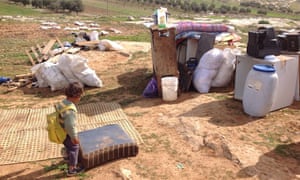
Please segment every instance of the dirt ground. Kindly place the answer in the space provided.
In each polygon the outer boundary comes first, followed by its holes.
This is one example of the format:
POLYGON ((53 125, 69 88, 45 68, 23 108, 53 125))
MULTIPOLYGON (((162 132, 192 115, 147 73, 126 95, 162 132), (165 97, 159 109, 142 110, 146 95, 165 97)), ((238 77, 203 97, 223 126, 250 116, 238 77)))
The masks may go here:
MULTIPOLYGON (((203 94, 193 91, 181 93, 176 101, 166 102, 159 98, 145 98, 141 95, 152 75, 151 47, 149 43, 139 43, 119 42, 131 56, 129 57, 114 51, 100 51, 96 49, 85 51, 79 51, 81 55, 89 60, 89 66, 94 69, 105 86, 101 88, 86 87, 85 97, 81 100, 81 104, 103 101, 109 102, 114 101, 119 102, 127 116, 141 135, 144 141, 139 147, 138 156, 110 162, 87 171, 80 176, 67 179, 183 179, 270 179, 276 180, 291 179, 300 179, 300 101, 295 101, 291 106, 269 113, 265 118, 252 118, 244 113, 241 102, 233 99, 233 85, 222 88, 214 88, 207 94, 203 94)), ((8 109, 24 107, 38 108, 49 106, 63 98, 62 91, 51 92, 49 88, 33 88, 28 86, 9 93, 0 93, 0 107, 8 109)), ((0 166, 0 179, 63 179, 67 177, 58 169, 47 172, 43 169, 53 164, 59 164, 62 159, 56 159, 29 163, 24 163, 0 166)), ((38 36, 48 38, 53 34, 64 34, 63 30, 47 31, 41 31, 38 24, 15 25, 5 24, 0 27, 0 38, 9 35, 26 39, 38 36), (18 29, 22 29, 21 33, 18 29)), ((122 29, 123 32, 130 32, 130 29, 122 29)), ((6 88, 1 86, 1 92, 6 88)))

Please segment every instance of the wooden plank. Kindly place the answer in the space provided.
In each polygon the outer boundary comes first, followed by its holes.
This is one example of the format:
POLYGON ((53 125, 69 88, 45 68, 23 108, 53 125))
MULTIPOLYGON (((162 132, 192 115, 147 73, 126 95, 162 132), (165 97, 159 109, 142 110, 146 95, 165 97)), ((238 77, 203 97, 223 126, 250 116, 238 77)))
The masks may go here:
MULTIPOLYGON (((48 41, 48 43, 43 42, 42 44, 43 44, 42 46, 38 44, 37 43, 36 47, 31 47, 30 50, 26 50, 26 53, 30 60, 33 66, 34 65, 36 64, 35 60, 40 63, 45 60, 48 60, 51 55, 52 57, 52 54, 50 54, 50 51, 56 42, 58 42, 61 47, 63 48, 63 45, 57 36, 55 39, 52 39, 48 41), (32 55, 33 53, 34 57, 32 57, 32 55)), ((64 48, 62 52, 66 51, 64 50, 64 48)))
POLYGON ((42 53, 42 47, 38 44, 37 43, 37 48, 40 54, 42 53))
POLYGON ((72 48, 74 47, 71 48, 66 50, 66 52, 70 54, 74 54, 80 51, 80 48, 72 48))
POLYGON ((56 37, 56 40, 62 49, 64 50, 64 46, 58 37, 56 37))
POLYGON ((19 88, 20 87, 15 86, 17 87, 11 87, 7 89, 7 92, 10 92, 15 90, 19 88))
POLYGON ((94 40, 96 41, 86 41, 76 42, 76 45, 81 46, 96 47, 99 43, 101 41, 97 40, 94 40))
POLYGON ((43 56, 44 55, 48 54, 51 49, 55 43, 57 41, 55 39, 51 39, 47 44, 42 51, 43 56))
POLYGON ((32 78, 33 74, 31 73, 26 73, 28 74, 23 74, 15 75, 16 80, 17 79, 24 78, 29 78, 27 77, 32 78))
POLYGON ((37 60, 39 61, 39 56, 37 52, 36 52, 34 47, 31 47, 31 51, 34 55, 37 60))
POLYGON ((153 70, 157 80, 158 94, 161 98, 162 94, 161 78, 165 76, 179 76, 178 69, 176 54, 175 30, 175 28, 169 28, 171 29, 153 30, 151 31, 152 35, 151 36, 151 42, 153 70))
POLYGON ((130 57, 130 53, 122 51, 121 51, 118 53, 126 57, 130 57))
POLYGON ((28 56, 30 61, 31 61, 32 65, 35 65, 35 63, 33 59, 28 50, 25 51, 27 55, 28 56))
POLYGON ((9 87, 7 90, 7 92, 10 92, 22 87, 26 86, 32 83, 32 81, 27 81, 29 82, 22 83, 18 82, 20 83, 16 83, 15 82, 14 87, 9 87))

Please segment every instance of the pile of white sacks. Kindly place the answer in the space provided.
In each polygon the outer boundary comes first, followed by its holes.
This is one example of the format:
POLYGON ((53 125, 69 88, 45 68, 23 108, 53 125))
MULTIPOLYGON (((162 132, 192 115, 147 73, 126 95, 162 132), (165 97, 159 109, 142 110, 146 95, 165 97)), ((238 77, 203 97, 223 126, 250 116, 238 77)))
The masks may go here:
POLYGON ((233 73, 235 69, 236 55, 240 54, 240 52, 236 49, 225 48, 224 50, 219 49, 217 48, 213 48, 205 53, 201 58, 193 74, 193 84, 196 90, 201 93, 208 93, 211 87, 224 87, 228 85, 231 80, 233 73))
POLYGON ((55 60, 49 60, 45 62, 33 66, 31 70, 37 80, 38 87, 50 87, 52 91, 63 89, 69 85, 69 83, 75 82, 79 82, 85 85, 93 87, 102 87, 103 85, 102 80, 97 76, 96 72, 87 65, 88 60, 79 55, 69 54, 64 54, 56 56, 55 60))

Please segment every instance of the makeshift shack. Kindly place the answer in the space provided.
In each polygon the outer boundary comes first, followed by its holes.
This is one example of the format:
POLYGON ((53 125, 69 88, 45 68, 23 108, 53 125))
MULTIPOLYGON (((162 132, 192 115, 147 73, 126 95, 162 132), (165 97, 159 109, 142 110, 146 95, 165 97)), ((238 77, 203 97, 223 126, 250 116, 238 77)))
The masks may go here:
MULTIPOLYGON (((213 54, 211 57, 208 57, 202 60, 203 55, 214 48, 217 42, 222 42, 226 41, 230 45, 232 45, 232 42, 240 40, 239 36, 235 35, 233 27, 223 24, 209 24, 205 23, 185 22, 180 22, 176 27, 176 37, 177 59, 179 72, 180 76, 179 81, 179 87, 182 93, 190 90, 192 83, 192 79, 194 86, 204 86, 202 85, 206 84, 205 91, 197 90, 202 93, 207 93, 211 85, 211 84, 217 75, 222 65, 226 63, 229 64, 230 67, 226 69, 222 73, 228 75, 223 78, 230 79, 232 75, 233 71, 234 57, 230 55, 227 49, 223 55, 223 52, 219 51, 219 57, 213 54), (200 72, 200 76, 202 79, 205 75, 207 77, 200 81, 198 85, 197 79, 199 78, 194 75, 198 72, 198 70, 202 71, 203 68, 206 72, 200 72), (199 62, 207 63, 212 65, 204 66, 198 66, 199 62), (215 71, 208 76, 207 76, 207 69, 215 71), (212 64, 214 58, 217 61, 212 64), (227 55, 231 57, 227 57, 227 61, 225 62, 227 55), (225 73, 227 69, 230 73, 225 73)), ((228 80, 224 80, 224 83, 215 83, 215 86, 218 87, 226 86, 228 84, 228 80)), ((213 53, 217 52, 216 48, 213 53)))
MULTIPOLYGON (((178 89, 172 89, 177 93, 189 91, 191 89, 192 81, 198 77, 195 77, 195 72, 203 67, 197 67, 204 54, 210 50, 214 49, 216 42, 227 42, 228 46, 234 47, 233 42, 241 40, 239 36, 235 34, 233 27, 223 24, 213 24, 189 22, 181 22, 174 25, 167 26, 161 29, 157 24, 150 27, 151 36, 152 58, 154 75, 155 81, 151 80, 143 93, 145 97, 151 97, 150 92, 154 93, 156 87, 158 96, 163 96, 162 78, 170 76, 178 78, 178 89), (150 86, 154 83, 158 86, 150 86)), ((204 79, 205 83, 200 82, 201 86, 207 84, 206 90, 204 91, 197 89, 200 93, 207 93, 212 83, 214 87, 223 87, 227 85, 231 79, 234 71, 235 58, 234 54, 239 53, 238 51, 232 51, 227 49, 224 51, 220 51, 220 57, 217 57, 213 54, 210 58, 214 57, 217 58, 218 65, 214 65, 214 73, 208 78, 204 79), (223 69, 220 72, 218 76, 219 69, 223 69), (216 78, 215 83, 213 80, 216 78)), ((197 84, 197 80, 195 80, 193 84, 197 84)), ((204 67, 210 69, 212 67, 204 67)), ((206 76, 201 75, 201 78, 206 76)), ((210 61, 206 63, 213 63, 210 61)), ((204 62, 208 60, 203 60, 204 62)), ((173 91, 168 91, 169 93, 173 91)))

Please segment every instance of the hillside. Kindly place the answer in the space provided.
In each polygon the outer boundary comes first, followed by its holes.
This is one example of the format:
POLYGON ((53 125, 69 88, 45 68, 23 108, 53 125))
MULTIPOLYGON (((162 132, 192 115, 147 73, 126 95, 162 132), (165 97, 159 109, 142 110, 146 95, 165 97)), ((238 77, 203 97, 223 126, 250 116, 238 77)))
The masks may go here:
MULTIPOLYGON (((257 14, 257 11, 266 11, 267 16, 298 18, 292 14, 298 14, 300 11, 300 1, 293 0, 281 1, 283 0, 274 1, 262 0, 264 1, 253 0, 255 1, 243 0, 227 0, 229 1, 219 0, 210 1, 206 0, 198 0, 182 1, 170 0, 166 1, 160 0, 154 1, 146 0, 142 1, 134 0, 127 1, 119 0, 83 0, 84 9, 84 13, 88 14, 112 16, 147 16, 153 13, 155 9, 161 6, 167 7, 172 15, 172 16, 181 17, 182 15, 187 16, 193 16, 199 14, 203 15, 212 12, 216 13, 217 16, 219 12, 223 12, 221 14, 228 16, 233 15, 245 15, 245 11, 249 11, 246 15, 253 15, 257 14)), ((0 10, 0 14, 6 14, 4 13, 12 14, 16 14, 18 12, 10 11, 12 3, 8 3, 7 4, 8 0, 0 0, 0 4, 1 2, 5 2, 0 10)), ((24 13, 24 9, 31 9, 31 6, 25 6, 19 5, 19 12, 24 13)), ((41 9, 36 9, 38 13, 41 9)))
POLYGON ((114 0, 110 1, 100 0, 84 0, 85 10, 86 13, 92 13, 96 15, 130 16, 139 17, 143 16, 147 16, 153 13, 155 9, 161 6, 168 8, 169 11, 172 17, 180 18, 183 17, 188 17, 201 16, 210 14, 211 17, 218 16, 228 16, 228 18, 236 16, 258 16, 274 17, 283 18, 300 19, 300 16, 296 16, 300 11, 300 1, 247 1, 245 0, 240 2, 235 0, 231 0, 227 1, 219 0, 210 1, 202 0, 188 1, 179 3, 175 1, 169 0, 167 4, 165 0, 160 3, 149 3, 149 1, 143 1, 138 3, 134 0, 132 1, 128 1, 114 0), (240 3, 248 3, 245 5, 241 6, 240 3))

